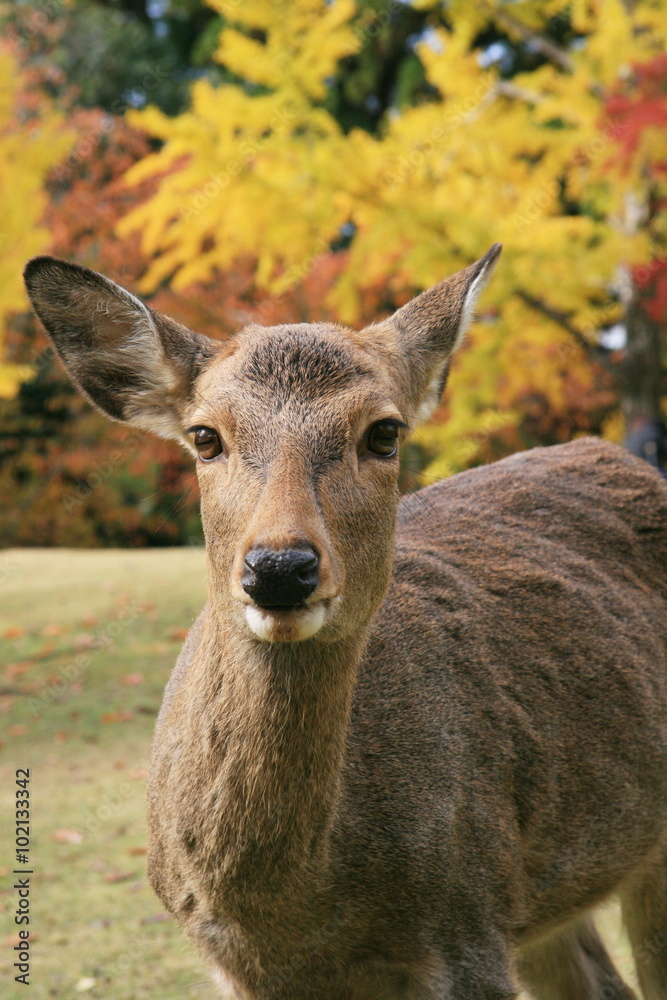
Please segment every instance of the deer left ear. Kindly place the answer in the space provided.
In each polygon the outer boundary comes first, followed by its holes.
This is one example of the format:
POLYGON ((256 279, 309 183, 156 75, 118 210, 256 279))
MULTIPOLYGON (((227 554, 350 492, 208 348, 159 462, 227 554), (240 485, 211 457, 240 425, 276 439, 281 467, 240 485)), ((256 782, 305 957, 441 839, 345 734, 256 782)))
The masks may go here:
POLYGON ((472 319, 476 302, 493 269, 502 248, 497 242, 476 262, 413 299, 395 313, 387 322, 394 328, 396 345, 404 363, 404 373, 407 380, 407 392, 411 414, 417 421, 427 419, 439 403, 446 382, 451 356, 460 343, 472 319))
POLYGON ((152 431, 161 436, 176 439, 192 450, 184 428, 184 414, 190 403, 197 377, 219 349, 219 343, 188 330, 169 318, 149 308, 123 288, 99 274, 86 268, 43 255, 30 261, 24 271, 26 287, 32 304, 73 382, 88 399, 108 417, 152 431))

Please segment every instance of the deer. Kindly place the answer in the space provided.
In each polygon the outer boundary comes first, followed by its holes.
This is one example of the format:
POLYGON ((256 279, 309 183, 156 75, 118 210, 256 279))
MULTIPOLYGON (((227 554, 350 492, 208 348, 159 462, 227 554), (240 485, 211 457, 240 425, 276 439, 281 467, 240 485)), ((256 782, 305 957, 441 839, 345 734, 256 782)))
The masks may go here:
POLYGON ((181 442, 196 460, 207 557, 208 603, 190 631, 169 681, 156 725, 148 790, 148 876, 153 889, 206 959, 224 996, 241 1000, 510 1000, 525 991, 536 1000, 629 1000, 636 995, 618 973, 595 926, 594 908, 618 896, 645 1000, 667 999, 667 489, 657 472, 616 445, 592 437, 515 454, 400 497, 399 454, 409 432, 439 405, 451 362, 502 247, 496 243, 484 256, 360 331, 326 321, 265 327, 251 323, 224 341, 193 333, 94 271, 49 256, 36 257, 24 269, 28 295, 72 381, 106 416, 181 442))

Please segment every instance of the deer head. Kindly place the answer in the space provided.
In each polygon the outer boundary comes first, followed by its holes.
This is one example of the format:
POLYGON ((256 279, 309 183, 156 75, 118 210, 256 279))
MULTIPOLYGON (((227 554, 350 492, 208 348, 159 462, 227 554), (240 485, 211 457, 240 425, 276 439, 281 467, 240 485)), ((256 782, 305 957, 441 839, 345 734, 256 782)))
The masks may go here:
POLYGON ((359 633, 380 603, 392 572, 394 522, 398 503, 398 446, 408 429, 435 409, 443 389, 451 357, 467 328, 477 298, 501 250, 497 243, 480 260, 415 298, 384 321, 357 332, 332 324, 300 324, 266 328, 250 325, 224 344, 196 334, 154 311, 113 282, 88 269, 49 257, 34 258, 24 269, 29 298, 75 384, 105 415, 177 440, 196 455, 209 564, 209 597, 216 616, 255 641, 339 640, 359 633))

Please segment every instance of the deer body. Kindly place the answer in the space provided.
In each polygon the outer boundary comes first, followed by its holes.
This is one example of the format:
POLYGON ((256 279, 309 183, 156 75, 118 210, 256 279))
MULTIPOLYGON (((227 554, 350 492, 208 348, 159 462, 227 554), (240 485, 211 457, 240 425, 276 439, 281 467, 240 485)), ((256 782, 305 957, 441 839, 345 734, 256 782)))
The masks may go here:
MULTIPOLYGON (((232 997, 253 1000, 508 1000, 526 987, 537 1000, 629 1000, 633 995, 617 975, 586 913, 617 891, 636 954, 667 922, 667 490, 653 470, 616 447, 591 440, 520 455, 465 474, 399 501, 394 440, 440 396, 451 354, 495 256, 498 250, 415 300, 388 321, 358 333, 326 325, 247 329, 224 348, 190 334, 94 273, 42 257, 28 266, 27 281, 33 302, 77 383, 109 415, 196 442, 209 566, 209 601, 188 639, 167 689, 156 731, 149 791, 149 875, 156 892, 217 969, 232 997)), ((667 997, 667 955, 654 947, 637 964, 647 1000, 667 997)))
POLYGON ((386 996, 447 996, 451 967, 438 958, 445 954, 464 976, 451 996, 501 996, 511 993, 506 974, 511 951, 601 902, 659 843, 667 821, 667 620, 667 547, 654 545, 664 526, 660 483, 648 468, 612 446, 589 440, 519 456, 436 485, 404 500, 399 511, 394 576, 363 651, 334 649, 326 660, 306 643, 264 649, 248 671, 253 652, 216 642, 217 667, 206 647, 209 608, 196 629, 199 642, 175 671, 156 736, 150 810, 152 831, 151 880, 166 904, 217 962, 247 982, 258 997, 352 997, 356 976, 362 996, 384 996, 376 982, 402 983, 386 996), (252 691, 239 695, 235 657, 252 691), (216 917, 225 931, 210 932, 216 917))

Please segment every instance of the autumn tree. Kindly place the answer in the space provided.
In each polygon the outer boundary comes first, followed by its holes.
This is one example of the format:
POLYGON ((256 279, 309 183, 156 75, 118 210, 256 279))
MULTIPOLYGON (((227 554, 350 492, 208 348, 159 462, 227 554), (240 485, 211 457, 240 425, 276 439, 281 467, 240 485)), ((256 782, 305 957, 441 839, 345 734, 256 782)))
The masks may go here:
POLYGON ((667 55, 661 54, 641 63, 634 63, 605 99, 605 113, 608 127, 613 127, 615 150, 610 157, 608 165, 626 200, 625 224, 630 231, 642 230, 648 243, 648 254, 632 266, 624 286, 627 330, 627 347, 619 367, 619 377, 623 388, 622 403, 628 425, 653 419, 661 413, 662 398, 665 392, 665 371, 664 356, 667 349, 667 255, 665 250, 667 191, 667 55))
MULTIPOLYGON (((590 428, 620 438, 638 380, 621 377, 600 340, 600 331, 622 324, 627 333, 626 359, 640 338, 638 268, 653 267, 663 228, 662 149, 650 124, 627 156, 628 119, 614 110, 614 94, 633 102, 635 82, 662 52, 665 8, 662 0, 553 2, 420 3, 428 18, 414 49, 425 80, 412 104, 393 105, 372 128, 345 127, 329 109, 341 66, 360 52, 382 13, 404 5, 355 6, 352 0, 230 3, 210 0, 212 8, 229 19, 221 32, 216 58, 236 79, 219 87, 204 79, 193 85, 190 109, 171 119, 153 107, 130 117, 163 145, 129 171, 130 184, 161 177, 155 195, 123 220, 122 232, 141 231, 143 251, 153 260, 142 283, 146 292, 169 279, 175 288, 214 281, 241 260, 253 260, 257 286, 276 296, 298 281, 306 262, 348 244, 345 264, 326 301, 347 323, 361 320, 363 294, 382 285, 393 304, 479 256, 494 239, 505 243, 504 259, 472 337, 473 346, 453 366, 446 423, 424 427, 420 439, 434 457, 429 473, 437 476, 482 460, 498 439, 502 450, 530 442, 530 400, 550 422, 553 440, 590 428), (573 406, 583 413, 580 427, 568 415, 573 406)), ((653 96, 664 107, 664 88, 653 96)))
MULTIPOLYGON (((665 61, 660 42, 663 1, 626 8, 613 2, 574 7, 562 3, 406 4, 391 0, 297 0, 293 3, 174 0, 168 7, 131 0, 50 0, 46 5, 28 0, 8 8, 23 72, 17 98, 23 121, 37 121, 57 103, 75 137, 40 194, 52 252, 95 268, 148 297, 151 305, 212 336, 224 336, 248 322, 272 323, 341 318, 355 324, 374 320, 502 238, 506 248, 498 279, 483 301, 481 320, 456 358, 446 401, 409 447, 402 476, 405 487, 417 486, 425 462, 427 480, 526 447, 593 431, 622 439, 625 427, 656 412, 664 396, 664 311, 667 283, 664 253, 665 61), (124 50, 108 16, 140 35, 149 31, 157 66, 176 66, 174 78, 143 88, 141 42, 124 50), (158 106, 124 121, 117 113, 147 98, 158 106), (100 58, 75 61, 89 32, 100 58), (112 87, 105 59, 116 59, 112 87), (197 76, 189 96, 180 84, 197 76)), ((0 513, 0 540, 6 544, 166 544, 197 537, 196 495, 188 462, 176 447, 104 422, 74 395, 28 313, 6 320, 8 358, 33 370, 13 401, 0 402, 0 489, 15 498, 11 509, 0 513)), ((26 247, 12 275, 33 251, 26 247)))
POLYGON ((22 81, 17 62, 9 46, 0 47, 0 190, 4 206, 0 234, 0 397, 13 396, 21 380, 29 375, 30 367, 2 359, 7 316, 27 305, 21 277, 22 267, 26 259, 43 251, 48 245, 50 236, 42 221, 47 201, 43 186, 48 170, 65 152, 73 137, 63 127, 63 120, 46 101, 37 106, 23 98, 22 81))
MULTIPOLYGON (((31 311, 24 311, 22 297, 6 318, 7 355, 22 378, 12 399, 0 400, 0 494, 12 499, 0 508, 0 545, 133 546, 176 544, 201 541, 197 489, 191 461, 179 446, 107 421, 73 390, 31 311)), ((43 177, 40 203, 43 244, 34 247, 97 269, 134 290, 147 262, 139 248, 138 235, 121 238, 114 232, 118 219, 139 199, 156 191, 154 179, 131 191, 122 182, 123 174, 152 150, 148 137, 105 109, 80 107, 76 89, 44 54, 56 49, 66 25, 53 17, 40 22, 41 37, 31 32, 29 45, 17 48, 22 68, 16 102, 38 120, 54 98, 65 111, 70 139, 64 156, 43 177)), ((213 286, 193 287, 186 296, 162 285, 150 296, 151 305, 214 337, 222 337, 249 320, 275 324, 300 316, 306 320, 319 312, 321 300, 343 264, 342 256, 325 255, 303 271, 301 285, 279 297, 257 292, 250 265, 242 263, 213 286)), ((12 277, 19 290, 21 269, 32 250, 27 245, 18 260, 14 259, 12 277)))

